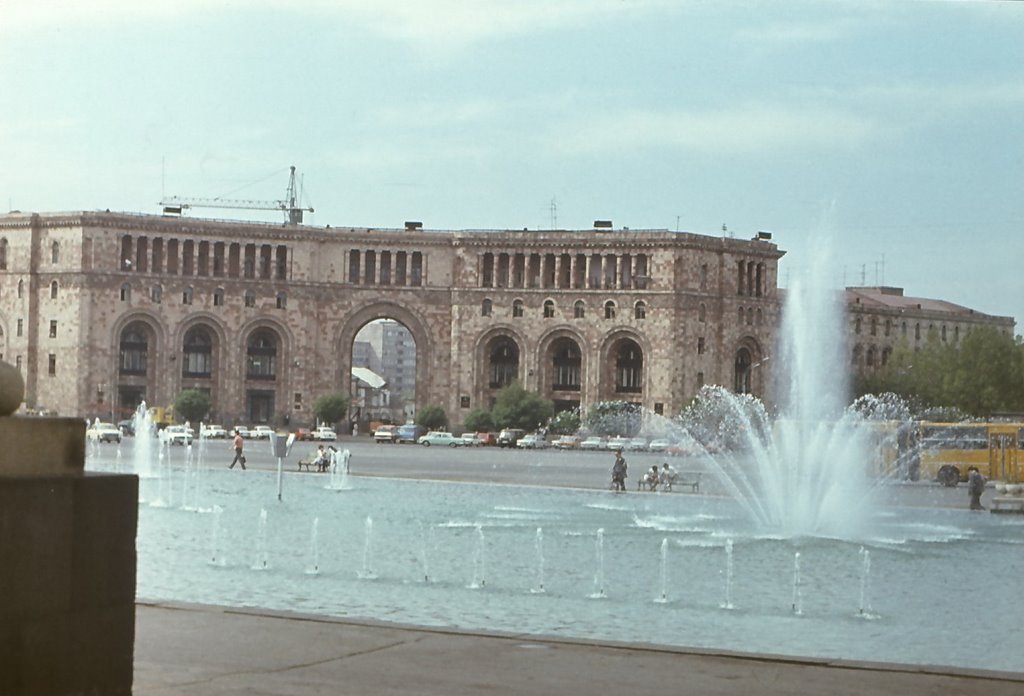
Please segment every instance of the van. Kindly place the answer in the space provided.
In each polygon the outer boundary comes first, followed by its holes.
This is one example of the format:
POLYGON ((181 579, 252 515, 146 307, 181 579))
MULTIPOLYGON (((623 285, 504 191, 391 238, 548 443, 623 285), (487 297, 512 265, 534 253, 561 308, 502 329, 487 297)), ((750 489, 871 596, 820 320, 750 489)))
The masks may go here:
POLYGON ((398 427, 397 434, 393 442, 398 444, 409 443, 416 444, 419 437, 425 434, 426 430, 423 426, 412 424, 406 424, 398 427))
POLYGON ((500 432, 497 439, 497 443, 499 447, 516 447, 519 440, 521 438, 525 435, 525 430, 510 428, 506 428, 500 432))

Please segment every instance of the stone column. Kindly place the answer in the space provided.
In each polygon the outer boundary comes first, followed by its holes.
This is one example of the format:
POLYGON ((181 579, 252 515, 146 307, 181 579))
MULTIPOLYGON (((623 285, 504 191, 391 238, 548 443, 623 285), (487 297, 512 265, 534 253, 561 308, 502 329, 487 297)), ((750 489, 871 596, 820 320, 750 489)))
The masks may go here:
POLYGON ((19 370, 0 361, 0 536, 0 694, 7 696, 34 696, 40 694, 132 694, 136 565, 135 543, 138 499, 137 476, 84 473, 85 421, 75 418, 18 417, 10 415, 21 404, 24 389, 19 370))

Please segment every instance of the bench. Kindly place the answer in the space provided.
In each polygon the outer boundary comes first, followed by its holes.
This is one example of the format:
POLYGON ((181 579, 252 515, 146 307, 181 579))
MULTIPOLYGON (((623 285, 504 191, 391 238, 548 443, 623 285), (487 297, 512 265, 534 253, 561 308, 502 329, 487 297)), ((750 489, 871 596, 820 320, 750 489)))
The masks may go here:
POLYGON ((314 457, 298 460, 298 470, 301 471, 304 467, 306 471, 313 471, 312 467, 316 465, 316 471, 322 473, 327 471, 329 467, 329 460, 325 459, 318 459, 314 457))
POLYGON ((689 486, 694 493, 699 493, 701 476, 702 472, 688 471, 680 472, 675 470, 671 479, 663 483, 657 482, 653 486, 646 473, 638 480, 638 490, 656 490, 659 484, 663 490, 671 491, 674 486, 689 486))

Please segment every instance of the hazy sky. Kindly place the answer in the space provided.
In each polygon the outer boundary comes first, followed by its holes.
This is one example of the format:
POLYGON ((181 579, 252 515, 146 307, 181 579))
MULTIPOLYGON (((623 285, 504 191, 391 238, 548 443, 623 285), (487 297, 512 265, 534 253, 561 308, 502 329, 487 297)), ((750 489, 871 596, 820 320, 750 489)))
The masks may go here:
MULTIPOLYGON (((838 260, 828 261, 836 284, 901 285, 909 295, 944 299, 1024 323, 1024 2, 709 0, 145 0, 0 0, 0 206, 25 211, 113 210, 157 213, 163 195, 283 199, 290 165, 298 166, 312 225, 400 227, 405 220, 422 220, 427 228, 588 228, 596 218, 632 228, 663 228, 746 238, 766 229, 787 254, 780 265, 780 284, 817 261, 810 250, 813 238, 834 235, 838 260)), ((229 217, 231 211, 203 210, 202 215, 229 217)))

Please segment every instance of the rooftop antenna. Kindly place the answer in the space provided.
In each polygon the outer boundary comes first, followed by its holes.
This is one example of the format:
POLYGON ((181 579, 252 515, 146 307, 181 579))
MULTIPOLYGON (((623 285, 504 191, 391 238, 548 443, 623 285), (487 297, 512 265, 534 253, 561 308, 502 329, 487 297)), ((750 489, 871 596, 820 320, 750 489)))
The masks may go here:
POLYGON ((553 230, 557 229, 557 201, 555 197, 552 197, 549 208, 550 212, 551 229, 553 230))

